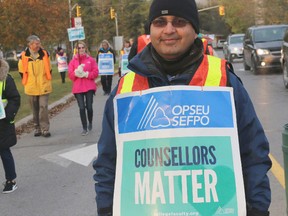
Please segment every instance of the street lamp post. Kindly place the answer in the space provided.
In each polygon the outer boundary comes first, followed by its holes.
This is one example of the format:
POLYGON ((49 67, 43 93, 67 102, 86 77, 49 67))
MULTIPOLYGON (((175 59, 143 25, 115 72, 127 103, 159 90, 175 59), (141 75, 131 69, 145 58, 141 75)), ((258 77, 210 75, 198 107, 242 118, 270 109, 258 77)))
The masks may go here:
POLYGON ((115 13, 115 23, 116 31, 116 35, 117 37, 119 33, 118 32, 118 24, 117 13, 115 13))

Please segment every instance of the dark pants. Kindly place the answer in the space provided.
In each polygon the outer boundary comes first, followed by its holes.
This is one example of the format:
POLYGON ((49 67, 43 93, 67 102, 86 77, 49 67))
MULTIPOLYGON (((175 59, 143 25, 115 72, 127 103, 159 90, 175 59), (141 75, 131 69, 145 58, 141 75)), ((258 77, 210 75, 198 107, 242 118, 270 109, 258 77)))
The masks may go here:
POLYGON ((77 101, 80 113, 80 117, 83 129, 86 130, 87 130, 87 124, 86 109, 87 111, 88 121, 91 125, 92 124, 93 116, 93 99, 94 91, 92 90, 89 91, 84 93, 80 93, 74 94, 77 101))
POLYGON ((49 119, 49 115, 48 104, 49 94, 45 94, 47 95, 32 96, 28 96, 29 98, 29 102, 31 106, 33 112, 33 116, 34 126, 36 130, 37 130, 41 129, 43 133, 43 131, 49 131, 50 125, 49 119))
POLYGON ((10 148, 4 150, 0 150, 0 154, 1 158, 5 173, 5 176, 6 180, 10 181, 15 179, 16 177, 15 165, 13 156, 11 152, 10 148))
POLYGON ((112 85, 112 79, 113 75, 101 75, 101 82, 103 90, 105 94, 110 94, 112 85))
POLYGON ((65 72, 60 72, 62 83, 65 83, 66 72, 64 71, 65 72))

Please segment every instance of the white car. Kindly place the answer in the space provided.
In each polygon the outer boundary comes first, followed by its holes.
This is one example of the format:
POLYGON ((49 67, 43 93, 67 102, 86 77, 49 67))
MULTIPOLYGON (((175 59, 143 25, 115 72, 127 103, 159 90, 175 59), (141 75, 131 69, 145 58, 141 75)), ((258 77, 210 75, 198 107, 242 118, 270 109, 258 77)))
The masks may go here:
POLYGON ((223 39, 219 39, 217 42, 217 48, 223 48, 225 40, 223 39))
POLYGON ((244 34, 233 34, 228 36, 227 40, 224 44, 223 51, 225 59, 229 61, 229 62, 233 62, 234 59, 238 59, 243 58, 243 42, 244 34))

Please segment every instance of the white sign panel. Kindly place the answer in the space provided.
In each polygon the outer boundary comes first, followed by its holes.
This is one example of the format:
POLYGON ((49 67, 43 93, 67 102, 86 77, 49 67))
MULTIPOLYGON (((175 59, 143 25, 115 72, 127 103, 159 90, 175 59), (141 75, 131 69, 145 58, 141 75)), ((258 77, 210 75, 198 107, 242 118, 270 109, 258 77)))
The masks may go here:
POLYGON ((113 209, 113 216, 162 216, 166 215, 213 216, 246 216, 246 205, 237 130, 235 107, 234 108, 233 88, 221 87, 168 86, 117 95, 114 100, 115 122, 115 130, 117 146, 117 158, 115 187, 113 209))
POLYGON ((83 39, 85 39, 84 27, 80 27, 78 28, 69 28, 67 29, 68 33, 69 41, 85 40, 83 39))
POLYGON ((113 75, 114 73, 114 65, 113 54, 111 53, 100 53, 98 59, 98 63, 99 75, 113 75))
POLYGON ((75 28, 79 28, 82 27, 82 21, 81 17, 76 17, 75 16, 74 21, 75 28))
POLYGON ((2 103, 2 98, 0 94, 0 119, 4 119, 6 116, 3 101, 2 103))
POLYGON ((129 62, 128 59, 128 54, 124 54, 122 55, 121 66, 121 76, 122 76, 129 72, 130 71, 127 67, 129 62))

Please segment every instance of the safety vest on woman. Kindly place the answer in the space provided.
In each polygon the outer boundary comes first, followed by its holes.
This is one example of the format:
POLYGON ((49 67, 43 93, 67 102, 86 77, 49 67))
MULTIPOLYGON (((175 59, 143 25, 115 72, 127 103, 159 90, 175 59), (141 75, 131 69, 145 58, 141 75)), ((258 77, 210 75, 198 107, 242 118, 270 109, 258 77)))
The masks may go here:
POLYGON ((208 43, 207 39, 203 38, 200 40, 202 40, 203 46, 203 54, 207 54, 208 44, 208 43))
POLYGON ((8 100, 7 99, 3 99, 2 96, 4 89, 5 91, 6 81, 0 81, 0 97, 2 98, 2 102, 5 108, 7 106, 8 100))
MULTIPOLYGON (((204 57, 200 65, 191 80, 189 85, 198 86, 227 86, 226 60, 222 59, 212 56, 208 55, 204 55, 204 57)), ((140 75, 133 72, 130 72, 123 76, 120 80, 117 91, 117 94, 144 90, 149 88, 148 78, 140 75)))
POLYGON ((148 35, 144 34, 146 35, 142 35, 138 37, 137 44, 137 53, 141 52, 147 45, 151 42, 150 35, 148 35))

